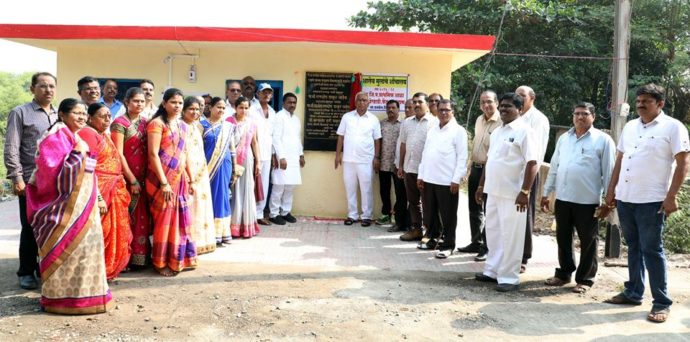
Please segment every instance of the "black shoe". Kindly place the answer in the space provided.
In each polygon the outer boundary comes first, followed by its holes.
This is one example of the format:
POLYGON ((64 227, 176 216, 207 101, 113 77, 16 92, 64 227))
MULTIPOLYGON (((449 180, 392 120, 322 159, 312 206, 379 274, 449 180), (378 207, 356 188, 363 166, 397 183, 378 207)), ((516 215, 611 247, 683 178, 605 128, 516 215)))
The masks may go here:
POLYGON ((519 289, 519 285, 517 284, 498 284, 496 287, 496 291, 503 292, 507 292, 516 291, 519 289))
POLYGON ((458 252, 463 253, 479 253, 480 251, 480 245, 478 244, 472 243, 468 245, 467 246, 458 248, 458 252))
POLYGON ((286 220, 281 216, 277 216, 275 217, 269 218, 269 221, 273 223, 273 224, 280 225, 284 225, 286 224, 286 220))
POLYGON ((487 256, 487 252, 483 251, 480 251, 474 258, 475 261, 478 262, 486 261, 487 256))
POLYGON ((33 290, 38 288, 38 283, 36 279, 33 275, 25 275, 19 277, 19 281, 20 285, 21 288, 27 290, 33 290))
POLYGON ((361 222, 361 226, 363 227, 367 227, 371 226, 372 222, 370 219, 362 219, 361 222))
POLYGON ((488 282, 497 283, 497 279, 487 276, 480 272, 476 273, 475 274, 475 280, 483 282, 488 282))
POLYGON ((429 239, 426 243, 424 242, 419 242, 417 246, 418 249, 423 250, 434 250, 436 249, 438 245, 438 241, 435 239, 429 239))
POLYGON ((289 223, 296 223, 297 221, 297 219, 289 213, 281 217, 289 223))

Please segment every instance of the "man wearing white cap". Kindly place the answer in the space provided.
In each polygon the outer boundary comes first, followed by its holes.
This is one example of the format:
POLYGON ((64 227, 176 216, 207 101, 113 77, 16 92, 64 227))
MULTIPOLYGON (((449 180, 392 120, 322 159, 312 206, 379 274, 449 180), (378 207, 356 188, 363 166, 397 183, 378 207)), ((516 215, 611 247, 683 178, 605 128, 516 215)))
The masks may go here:
POLYGON ((259 106, 250 106, 250 119, 254 120, 257 126, 257 134, 260 153, 261 158, 260 163, 260 170, 261 184, 263 188, 263 199, 257 202, 256 208, 257 212, 258 223, 264 225, 270 225, 270 222, 264 218, 264 211, 268 198, 267 199, 271 167, 272 147, 273 122, 275 117, 275 111, 269 104, 273 95, 273 90, 269 83, 261 83, 258 88, 259 106))

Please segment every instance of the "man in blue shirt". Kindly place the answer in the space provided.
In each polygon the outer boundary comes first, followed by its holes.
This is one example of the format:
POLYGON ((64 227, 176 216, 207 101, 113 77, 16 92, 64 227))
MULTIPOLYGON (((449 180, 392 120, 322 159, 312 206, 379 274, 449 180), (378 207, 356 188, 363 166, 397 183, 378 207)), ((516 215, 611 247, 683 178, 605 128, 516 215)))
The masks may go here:
POLYGON ((103 97, 101 98, 100 102, 106 105, 109 109, 111 113, 111 117, 113 120, 118 117, 125 114, 126 110, 122 102, 116 99, 118 92, 118 85, 116 81, 112 79, 105 80, 102 90, 103 97))
POLYGON ((559 268, 556 268, 555 275, 544 282, 551 286, 563 286, 571 281, 571 274, 575 271, 575 280, 577 284, 571 291, 575 293, 585 293, 592 285, 597 271, 598 219, 608 215, 610 208, 606 205, 600 206, 603 192, 608 186, 615 160, 615 144, 609 135, 593 127, 595 116, 594 106, 587 102, 581 102, 575 106, 573 113, 573 127, 558 139, 551 161, 551 165, 544 188, 541 203, 542 211, 548 212, 550 205, 548 195, 555 190, 555 202, 556 232, 558 247, 559 268), (575 228, 581 243, 580 265, 576 268, 573 256, 573 232, 575 228))

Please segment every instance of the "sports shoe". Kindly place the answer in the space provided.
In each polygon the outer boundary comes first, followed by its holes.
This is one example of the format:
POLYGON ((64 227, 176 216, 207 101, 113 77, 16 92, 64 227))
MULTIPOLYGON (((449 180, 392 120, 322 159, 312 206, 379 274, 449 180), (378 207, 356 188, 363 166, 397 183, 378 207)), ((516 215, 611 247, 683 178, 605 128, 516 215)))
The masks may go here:
POLYGON ((390 215, 382 215, 382 216, 378 218, 375 222, 376 225, 382 225, 389 224, 391 223, 391 219, 390 215))
POLYGON ((286 220, 281 216, 277 216, 275 217, 269 218, 269 221, 277 225, 284 225, 286 224, 286 220))
POLYGON ((297 219, 289 213, 287 214, 282 216, 283 219, 289 223, 296 223, 297 221, 297 219))

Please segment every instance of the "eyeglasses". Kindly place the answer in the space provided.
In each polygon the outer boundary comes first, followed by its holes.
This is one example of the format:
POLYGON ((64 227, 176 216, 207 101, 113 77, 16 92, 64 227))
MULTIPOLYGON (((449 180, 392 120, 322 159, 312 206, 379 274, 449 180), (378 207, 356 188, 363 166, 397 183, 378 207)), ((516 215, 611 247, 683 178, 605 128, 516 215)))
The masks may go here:
POLYGON ((101 114, 93 115, 94 118, 96 118, 104 120, 110 120, 111 118, 111 114, 109 113, 107 114, 101 114))
POLYGON ((592 113, 586 112, 575 112, 571 115, 576 116, 588 116, 592 113))
POLYGON ((83 117, 87 116, 87 113, 85 112, 70 112, 69 114, 75 115, 78 116, 83 116, 83 117))
POLYGON ((227 91, 234 93, 239 93, 242 91, 239 89, 230 89, 227 91))
POLYGON ((98 91, 101 89, 98 87, 86 87, 81 89, 83 91, 98 91))
POLYGON ((444 114, 452 112, 452 109, 438 109, 439 114, 440 113, 444 113, 444 114))
POLYGON ((431 99, 427 102, 432 103, 436 103, 441 101, 439 100, 431 99))

